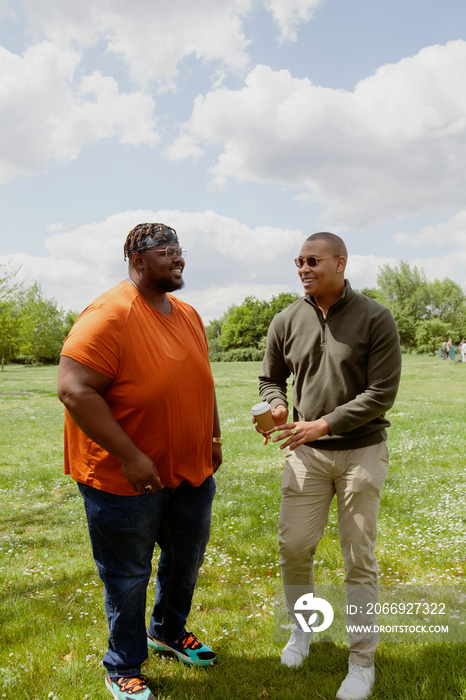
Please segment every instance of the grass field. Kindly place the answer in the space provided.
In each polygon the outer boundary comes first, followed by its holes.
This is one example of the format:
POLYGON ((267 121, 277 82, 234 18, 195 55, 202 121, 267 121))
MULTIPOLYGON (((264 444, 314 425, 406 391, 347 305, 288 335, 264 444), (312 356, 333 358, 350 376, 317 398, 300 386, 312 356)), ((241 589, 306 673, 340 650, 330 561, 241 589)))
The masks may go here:
MULTIPOLYGON (((100 663, 107 637, 102 590, 91 555, 82 503, 74 483, 62 474, 62 407, 55 394, 57 368, 7 366, 0 376, 1 457, 0 481, 0 698, 11 700, 99 700, 110 697, 103 684, 104 673, 100 663)), ((208 669, 193 669, 151 653, 143 669, 158 700, 213 699, 296 700, 333 699, 345 672, 348 658, 345 645, 329 642, 313 644, 308 661, 297 672, 279 666, 281 643, 274 631, 274 597, 279 584, 277 533, 282 456, 275 445, 264 446, 250 423, 249 408, 257 399, 258 363, 231 363, 213 365, 224 437, 224 463, 218 474, 211 540, 194 599, 189 628, 218 651, 218 665, 208 669)), ((390 439, 391 465, 381 505, 378 546, 381 585, 408 585, 465 586, 466 546, 466 364, 405 355, 400 395, 391 413, 390 439)), ((466 700, 466 644, 438 640, 406 644, 381 642, 377 654, 377 679, 373 700, 466 700)), ((343 573, 334 506, 317 554, 316 579, 322 585, 342 583, 343 573)), ((466 621, 465 603, 458 614, 466 621)), ((150 589, 148 605, 154 600, 150 589)))

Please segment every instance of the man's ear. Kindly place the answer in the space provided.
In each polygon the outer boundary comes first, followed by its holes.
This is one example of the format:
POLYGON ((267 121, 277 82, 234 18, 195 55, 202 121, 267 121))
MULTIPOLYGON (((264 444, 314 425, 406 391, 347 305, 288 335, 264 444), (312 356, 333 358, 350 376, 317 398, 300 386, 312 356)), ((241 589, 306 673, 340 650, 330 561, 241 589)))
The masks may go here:
POLYGON ((346 259, 342 256, 341 255, 338 259, 337 264, 337 273, 339 274, 343 273, 346 267, 346 259))
POLYGON ((141 271, 144 267, 144 257, 139 253, 132 253, 130 263, 132 267, 139 271, 141 271))

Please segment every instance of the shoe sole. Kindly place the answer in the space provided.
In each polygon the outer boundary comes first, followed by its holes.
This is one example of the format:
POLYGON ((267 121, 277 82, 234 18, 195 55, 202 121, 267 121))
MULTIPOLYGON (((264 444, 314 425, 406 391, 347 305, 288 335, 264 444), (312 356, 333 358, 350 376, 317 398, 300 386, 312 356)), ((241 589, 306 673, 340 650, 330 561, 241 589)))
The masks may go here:
POLYGON ((112 684, 110 680, 110 683, 108 677, 105 677, 105 684, 106 688, 110 691, 113 697, 116 698, 115 693, 114 695, 112 684))
POLYGON ((156 641, 148 637, 148 646, 159 653, 175 655, 173 656, 186 665, 203 667, 215 665, 217 659, 216 655, 213 659, 207 660, 195 660, 184 654, 174 649, 160 640, 156 641))
MULTIPOLYGON (((113 685, 111 681, 107 675, 105 678, 105 685, 106 687, 112 695, 115 700, 119 700, 117 696, 114 692, 113 689, 113 685)), ((156 700, 154 696, 148 688, 150 695, 148 696, 154 700, 156 700)), ((128 695, 126 695, 126 698, 128 698, 128 695)))

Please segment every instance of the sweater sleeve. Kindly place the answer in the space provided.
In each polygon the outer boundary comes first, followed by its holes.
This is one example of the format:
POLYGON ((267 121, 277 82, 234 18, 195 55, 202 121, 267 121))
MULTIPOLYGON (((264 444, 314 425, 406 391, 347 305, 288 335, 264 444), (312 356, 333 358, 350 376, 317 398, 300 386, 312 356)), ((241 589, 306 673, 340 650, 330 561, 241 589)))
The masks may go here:
POLYGON ((274 408, 279 405, 285 405, 288 409, 287 390, 287 381, 290 374, 290 370, 286 363, 283 352, 283 339, 277 315, 273 320, 269 328, 267 338, 267 345, 263 361, 262 375, 259 376, 259 392, 262 400, 266 401, 274 408))
POLYGON ((321 417, 329 424, 331 436, 349 432, 380 416, 392 407, 395 400, 399 384, 401 372, 401 352, 397 327, 392 315, 388 309, 384 308, 382 313, 372 320, 370 332, 370 345, 367 360, 367 386, 365 390, 350 401, 337 407, 331 412, 321 417))

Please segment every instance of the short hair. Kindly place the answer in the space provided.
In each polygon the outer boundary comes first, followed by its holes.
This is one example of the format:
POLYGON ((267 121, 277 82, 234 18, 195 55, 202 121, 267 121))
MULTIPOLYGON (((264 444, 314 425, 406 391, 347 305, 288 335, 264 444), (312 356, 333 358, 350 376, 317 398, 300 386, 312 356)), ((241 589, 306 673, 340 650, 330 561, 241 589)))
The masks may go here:
POLYGON ((335 255, 343 256, 347 261, 348 257, 348 254, 346 246, 343 240, 338 236, 330 232, 319 232, 313 234, 306 239, 306 241, 324 240, 335 255))

